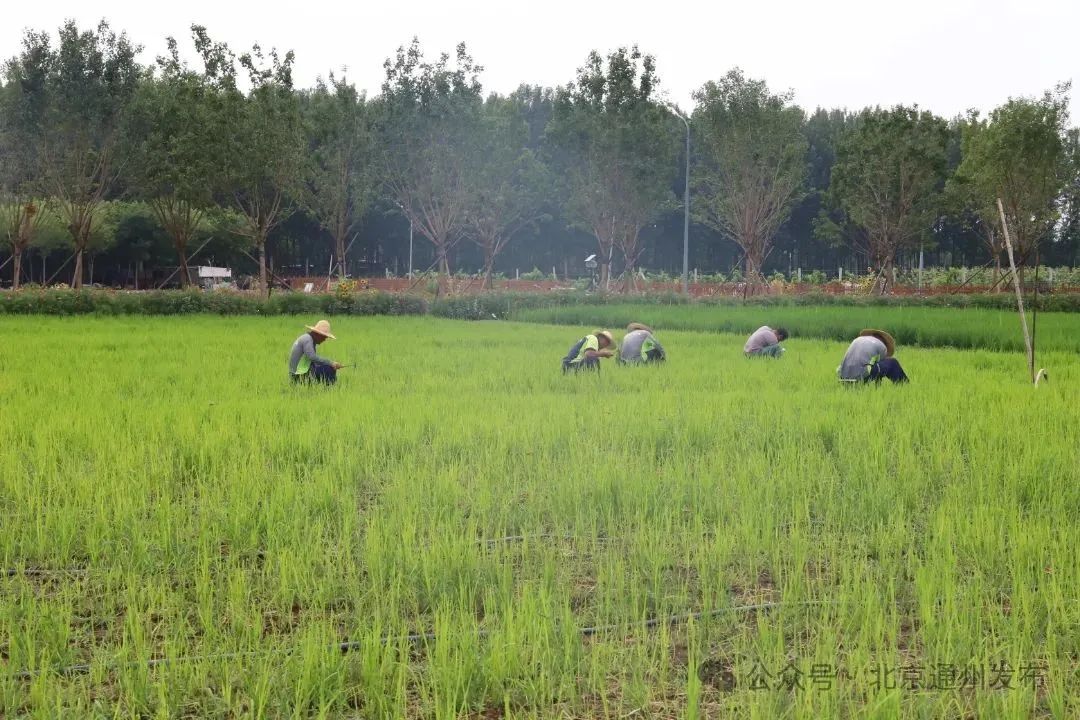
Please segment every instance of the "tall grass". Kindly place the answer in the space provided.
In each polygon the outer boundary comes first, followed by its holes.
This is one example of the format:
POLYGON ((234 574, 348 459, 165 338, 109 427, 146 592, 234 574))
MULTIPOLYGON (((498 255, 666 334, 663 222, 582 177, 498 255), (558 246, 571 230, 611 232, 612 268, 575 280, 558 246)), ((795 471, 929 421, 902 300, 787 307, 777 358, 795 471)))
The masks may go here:
POLYGON ((1080 649, 1080 496, 1079 369, 1070 353, 1047 352, 1053 384, 1030 388, 1016 354, 901 348, 910 387, 842 388, 832 378, 844 344, 796 336, 781 361, 744 361, 740 336, 671 331, 660 335, 671 357, 665 368, 605 368, 598 376, 562 377, 557 362, 585 328, 409 319, 341 318, 326 354, 354 363, 334 389, 291 387, 284 376, 287 348, 309 318, 34 318, 0 318, 6 345, 0 359, 0 564, 16 571, 0 581, 0 715, 29 716, 365 717, 681 717, 1073 717, 1080 711, 1075 659, 1080 649), (1011 665, 1011 689, 948 690, 874 689, 874 669, 921 667, 924 683, 941 663, 956 668, 1011 665), (790 663, 803 672, 802 689, 752 689, 759 667, 775 675, 790 663), (641 621, 702 610, 719 612, 690 623, 644 627, 641 621), (852 674, 820 688, 809 681, 814 663, 852 674), (60 675, 54 669, 85 662, 88 674, 60 675), (1021 682, 1021 664, 1043 669, 1021 682))
MULTIPOLYGON (((514 320, 552 324, 624 326, 631 321, 643 322, 658 329, 748 333, 763 325, 786 327, 793 336, 848 341, 864 328, 887 329, 900 344, 931 347, 978 348, 996 350, 1025 350, 1019 315, 1015 311, 969 308, 964 310, 926 307, 824 306, 668 306, 635 304, 556 307, 518 311, 511 316, 514 320)), ((1036 349, 1080 351, 1080 313, 1040 312, 1035 318, 1029 312, 1027 320, 1036 329, 1036 349)))

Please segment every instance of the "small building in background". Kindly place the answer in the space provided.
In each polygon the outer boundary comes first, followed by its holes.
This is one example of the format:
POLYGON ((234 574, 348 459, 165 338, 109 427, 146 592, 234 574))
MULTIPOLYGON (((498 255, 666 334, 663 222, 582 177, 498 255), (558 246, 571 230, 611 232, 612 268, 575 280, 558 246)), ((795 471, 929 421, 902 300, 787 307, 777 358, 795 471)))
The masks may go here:
POLYGON ((217 267, 211 266, 198 266, 197 271, 197 281, 200 288, 207 290, 211 290, 223 287, 232 287, 232 272, 230 268, 217 267))

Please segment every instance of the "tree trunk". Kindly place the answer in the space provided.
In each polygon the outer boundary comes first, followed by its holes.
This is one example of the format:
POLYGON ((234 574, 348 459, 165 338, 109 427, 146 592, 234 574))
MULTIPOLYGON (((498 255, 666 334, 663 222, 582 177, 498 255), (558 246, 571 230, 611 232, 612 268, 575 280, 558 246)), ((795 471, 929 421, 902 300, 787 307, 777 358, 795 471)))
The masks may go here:
POLYGON ((747 251, 745 257, 744 265, 745 273, 745 281, 749 290, 749 294, 754 295, 758 288, 764 288, 767 284, 765 283, 761 268, 763 263, 761 258, 757 257, 755 253, 747 251))
POLYGON ((184 242, 178 242, 176 246, 176 250, 178 258, 180 279, 180 286, 182 290, 187 289, 190 284, 190 277, 188 265, 188 259, 186 253, 186 241, 184 242))
POLYGON ((22 256, 22 248, 16 247, 13 251, 13 280, 12 287, 13 291, 16 291, 20 288, 22 256))
POLYGON ((995 266, 992 280, 992 284, 995 293, 999 293, 1003 290, 1000 285, 1001 271, 1001 262, 999 254, 995 253, 994 256, 994 260, 995 266))
POLYGON ((623 292, 627 294, 637 291, 637 285, 635 275, 636 266, 634 262, 631 258, 627 257, 625 260, 626 266, 625 264, 624 275, 626 280, 623 286, 623 292))
POLYGON ((260 231, 257 237, 257 241, 259 254, 259 269, 260 285, 259 290, 265 299, 270 297, 270 288, 268 278, 266 259, 266 236, 265 232, 260 231))
POLYGON ((346 274, 346 260, 345 256, 346 252, 345 235, 341 232, 335 239, 335 245, 339 280, 345 280, 346 274))
POLYGON ((78 290, 82 288, 83 280, 83 248, 77 248, 75 252, 75 265, 72 283, 72 288, 78 290))
POLYGON ((449 287, 450 279, 450 272, 445 243, 440 243, 436 245, 438 271, 436 279, 437 283, 436 297, 441 298, 446 294, 449 287), (445 282, 446 288, 443 287, 445 282))
POLYGON ((889 293, 890 289, 890 283, 892 279, 894 270, 894 261, 891 256, 884 259, 884 263, 878 276, 875 283, 876 294, 883 296, 889 293))
POLYGON ((490 290, 492 286, 492 281, 494 258, 494 254, 490 248, 485 248, 485 261, 484 276, 482 286, 482 290, 490 290))

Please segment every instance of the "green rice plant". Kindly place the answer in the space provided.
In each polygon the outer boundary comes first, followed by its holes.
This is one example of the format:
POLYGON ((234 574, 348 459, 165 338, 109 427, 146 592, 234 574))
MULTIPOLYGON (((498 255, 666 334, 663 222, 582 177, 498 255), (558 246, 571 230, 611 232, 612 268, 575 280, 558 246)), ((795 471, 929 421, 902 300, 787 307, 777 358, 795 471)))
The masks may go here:
MULTIPOLYGON (((1024 342, 1019 317, 1015 311, 970 308, 962 310, 926 307, 847 307, 825 306, 820 307, 780 306, 775 307, 694 305, 690 306, 649 306, 609 304, 605 305, 538 308, 518 311, 510 315, 515 320, 539 323, 622 327, 633 320, 667 330, 694 330, 706 332, 750 333, 762 325, 787 328, 793 336, 819 338, 840 341, 853 339, 861 329, 874 327, 887 330, 902 344, 929 347, 948 347, 1024 351, 1024 342)), ((1041 312, 1034 319, 1029 311, 1028 323, 1036 328, 1036 349, 1080 351, 1080 313, 1041 312)))
MULTIPOLYGON (((1070 344, 1039 354, 1053 380, 1032 388, 1020 352, 916 346, 898 334, 908 386, 841 387, 833 376, 847 343, 798 329, 778 361, 746 360, 742 335, 664 325, 669 316, 625 318, 655 322, 670 359, 661 367, 603 367, 600 373, 562 376, 558 361, 590 324, 480 323, 431 318, 340 317, 323 352, 347 364, 334 388, 293 386, 285 375, 285 353, 310 317, 2 317, 0 328, 9 342, 0 361, 0 715, 7 717, 739 717, 1074 717, 1080 712, 1076 659, 1080 652, 1079 367, 1070 344)), ((903 314, 913 333, 962 332, 993 348, 997 321, 973 310, 903 314)), ((818 326, 864 321, 831 307, 818 326)))

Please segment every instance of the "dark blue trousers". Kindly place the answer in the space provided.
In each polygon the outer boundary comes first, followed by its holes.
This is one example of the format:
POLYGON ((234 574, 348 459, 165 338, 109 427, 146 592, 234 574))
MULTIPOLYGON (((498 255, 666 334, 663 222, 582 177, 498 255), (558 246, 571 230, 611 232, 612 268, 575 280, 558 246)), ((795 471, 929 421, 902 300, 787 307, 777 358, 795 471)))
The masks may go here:
POLYGON ((898 361, 894 358, 885 358, 872 365, 865 381, 869 382, 872 381, 876 383, 886 378, 895 383, 903 383, 909 380, 898 361))
POLYGON ((328 385, 332 385, 336 383, 336 371, 331 365, 320 363, 312 363, 307 373, 300 375, 292 375, 293 382, 312 383, 316 383, 328 385))
POLYGON ((600 367, 600 360, 597 356, 592 358, 586 358, 577 362, 563 362, 562 367, 564 374, 571 371, 576 372, 583 370, 594 370, 599 371, 600 367))

